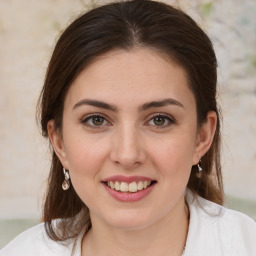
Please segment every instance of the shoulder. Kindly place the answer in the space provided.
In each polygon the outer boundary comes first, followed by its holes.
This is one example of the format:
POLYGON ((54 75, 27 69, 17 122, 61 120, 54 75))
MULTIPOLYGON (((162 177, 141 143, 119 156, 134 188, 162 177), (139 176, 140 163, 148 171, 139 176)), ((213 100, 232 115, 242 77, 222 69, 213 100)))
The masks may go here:
POLYGON ((200 255, 199 251, 205 250, 205 252, 210 250, 213 254, 209 255, 244 255, 242 256, 251 255, 256 256, 256 222, 245 214, 232 210, 228 209, 224 207, 199 197, 195 197, 191 195, 188 195, 188 200, 191 217, 190 218, 190 224, 188 238, 188 243, 194 244, 194 250, 200 255))
POLYGON ((196 207, 198 214, 202 216, 205 221, 210 220, 214 221, 222 227, 221 231, 225 232, 229 232, 231 228, 237 236, 241 236, 241 234, 244 238, 245 233, 248 234, 253 234, 254 236, 254 242, 256 238, 256 223, 253 219, 246 215, 240 212, 234 210, 228 209, 222 206, 204 199, 202 198, 198 198, 197 204, 202 207, 196 207))
POLYGON ((65 243, 56 242, 50 239, 47 235, 44 227, 44 223, 35 226, 29 229, 22 233, 14 239, 5 247, 0 251, 0 256, 18 256, 16 255, 25 256, 41 256, 45 255, 50 256, 54 256, 58 255, 65 256, 70 256, 75 243, 75 239, 71 239, 65 243))

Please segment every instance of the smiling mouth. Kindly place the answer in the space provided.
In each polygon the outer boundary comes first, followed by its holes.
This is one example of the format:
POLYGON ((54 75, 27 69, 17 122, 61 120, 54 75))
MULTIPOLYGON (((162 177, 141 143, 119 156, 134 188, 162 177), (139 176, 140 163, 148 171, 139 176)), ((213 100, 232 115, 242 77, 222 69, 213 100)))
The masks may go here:
POLYGON ((107 181, 103 183, 105 184, 110 188, 116 191, 121 192, 128 192, 133 193, 144 190, 145 189, 151 186, 157 182, 155 181, 135 181, 128 183, 129 182, 111 181, 107 181))

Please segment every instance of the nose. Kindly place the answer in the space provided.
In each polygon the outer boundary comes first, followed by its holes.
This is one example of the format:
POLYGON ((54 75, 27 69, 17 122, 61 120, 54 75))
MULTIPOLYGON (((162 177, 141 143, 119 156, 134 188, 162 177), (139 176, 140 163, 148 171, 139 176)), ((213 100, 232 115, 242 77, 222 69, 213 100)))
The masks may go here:
POLYGON ((117 131, 113 137, 113 143, 111 146, 112 148, 110 157, 111 161, 121 166, 126 169, 131 169, 135 168, 144 163, 146 159, 146 155, 145 151, 142 137, 139 133, 135 126, 130 124, 131 125, 122 125, 117 131))

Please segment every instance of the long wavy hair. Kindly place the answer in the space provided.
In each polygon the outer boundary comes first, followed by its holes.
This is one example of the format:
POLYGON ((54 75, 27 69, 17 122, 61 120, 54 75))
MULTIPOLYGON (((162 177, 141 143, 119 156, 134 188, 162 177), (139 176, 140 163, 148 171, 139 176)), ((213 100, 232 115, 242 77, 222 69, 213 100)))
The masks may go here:
MULTIPOLYGON (((217 114, 217 126, 214 138, 210 149, 202 158, 202 174, 198 175, 197 165, 192 167, 190 178, 187 186, 193 193, 218 204, 223 204, 223 187, 220 160, 220 113, 216 102, 217 66, 216 58, 211 41, 195 21, 182 11, 166 4, 148 0, 132 0, 112 3, 95 8, 77 18, 68 27, 62 34, 57 42, 50 61, 38 105, 38 119, 40 123, 43 137, 48 137, 47 124, 49 120, 54 120, 56 128, 61 132, 64 100, 70 86, 79 73, 97 57, 111 50, 119 49, 130 51, 136 48, 151 48, 163 52, 186 71, 189 87, 193 93, 196 101, 198 126, 202 125, 206 120, 207 113, 214 110, 217 114)), ((77 235, 85 225, 89 230, 91 226, 89 211, 87 207, 77 195, 72 185, 68 191, 63 191, 61 186, 64 178, 60 161, 52 148, 52 159, 43 212, 43 217, 46 231, 50 238, 56 241, 62 241, 77 235), (58 218, 58 228, 52 222, 58 218)))

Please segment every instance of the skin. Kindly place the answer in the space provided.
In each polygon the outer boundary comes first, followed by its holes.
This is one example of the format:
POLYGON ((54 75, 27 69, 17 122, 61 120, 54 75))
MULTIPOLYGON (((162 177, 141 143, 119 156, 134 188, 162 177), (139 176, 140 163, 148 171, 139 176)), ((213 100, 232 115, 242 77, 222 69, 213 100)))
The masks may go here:
POLYGON ((189 217, 185 202, 184 196, 191 169, 209 149, 214 135, 216 124, 216 112, 209 112, 206 123, 198 128, 197 121, 195 98, 188 86, 185 71, 162 54, 152 49, 143 48, 130 51, 115 50, 98 58, 81 72, 69 89, 64 103, 63 122, 63 128, 61 132, 55 129, 53 119, 48 124, 48 131, 52 145, 63 165, 70 173, 72 183, 77 193, 90 210, 92 228, 85 236, 82 243, 82 255, 181 255, 187 237, 189 217), (131 176, 136 175, 145 176, 157 181, 150 194, 141 200, 134 202, 120 202, 109 195, 101 181, 113 175, 131 176), (85 99, 100 101, 111 105, 114 109, 108 109, 91 105, 81 101, 85 99), (145 109, 145 103, 167 100, 175 100, 163 106, 153 106, 145 109), (104 116, 95 121, 87 115, 96 114, 104 116), (160 119, 156 118, 157 113, 161 115, 160 119))

